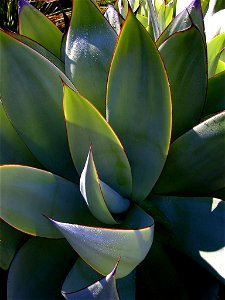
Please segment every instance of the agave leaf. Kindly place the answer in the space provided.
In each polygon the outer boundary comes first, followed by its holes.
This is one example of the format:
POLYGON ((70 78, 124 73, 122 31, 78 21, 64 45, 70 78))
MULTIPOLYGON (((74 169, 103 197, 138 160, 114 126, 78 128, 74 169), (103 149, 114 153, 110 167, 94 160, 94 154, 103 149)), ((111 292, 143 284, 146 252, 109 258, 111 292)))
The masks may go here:
POLYGON ((206 116, 220 111, 225 110, 225 93, 224 89, 225 85, 225 69, 224 71, 211 77, 208 82, 208 87, 207 96, 202 116, 206 116))
POLYGON ((222 9, 217 12, 210 15, 207 13, 204 19, 205 26, 206 40, 208 42, 214 38, 216 36, 221 33, 225 32, 225 26, 224 22, 225 14, 225 9, 222 9))
POLYGON ((152 26, 153 30, 154 40, 157 40, 160 35, 161 31, 160 32, 160 27, 157 16, 155 9, 153 5, 152 0, 147 0, 147 1, 149 8, 149 13, 150 19, 152 26))
POLYGON ((224 168, 225 170, 224 151, 225 117, 225 111, 201 123, 180 137, 171 145, 166 164, 160 177, 154 189, 155 193, 159 194, 188 195, 196 195, 203 196, 224 187, 225 177, 224 168))
MULTIPOLYGON (((62 289, 62 294, 66 294, 68 295, 74 291, 77 291, 85 288, 89 286, 95 282, 100 281, 102 277, 102 275, 93 270, 93 269, 80 258, 78 258, 72 269, 71 269, 64 282, 62 289)), ((127 276, 123 278, 116 280, 117 289, 121 300, 135 300, 135 270, 127 276)), ((107 296, 104 300, 109 298, 107 296)))
POLYGON ((80 190, 85 200, 88 207, 92 213, 97 219, 106 224, 117 224, 118 222, 111 213, 122 213, 128 209, 129 205, 129 200, 123 198, 117 193, 108 186, 102 182, 100 182, 95 165, 93 158, 92 149, 90 149, 84 169, 81 175, 80 182, 80 190))
POLYGON ((12 32, 7 32, 9 35, 20 41, 26 45, 27 45, 49 60, 52 63, 63 72, 64 72, 65 67, 63 62, 51 52, 42 46, 38 43, 31 39, 25 36, 12 32))
POLYGON ((165 69, 159 54, 154 44, 149 35, 136 18, 130 10, 120 35, 109 73, 107 93, 107 119, 118 135, 125 149, 131 166, 133 187, 132 198, 136 201, 142 201, 150 191, 158 178, 165 162, 169 145, 171 128, 171 106, 170 91, 165 69), (156 130, 160 135, 155 134, 156 130))
POLYGON ((25 241, 28 237, 23 233, 19 231, 14 229, 1 219, 0 220, 0 254, 1 252, 0 259, 0 268, 6 270, 10 267, 9 266, 13 259, 16 252, 19 248, 25 241))
POLYGON ((223 230, 225 222, 225 202, 216 198, 206 197, 201 198, 193 197, 183 197, 153 196, 150 200, 152 205, 159 209, 164 214, 166 219, 170 222, 170 226, 178 241, 180 247, 186 254, 190 256, 218 278, 225 284, 225 262, 224 258, 225 250, 225 235, 223 230))
MULTIPOLYGON (((215 75, 221 72, 225 71, 225 62, 224 62, 220 59, 218 62, 217 67, 215 73, 215 75)), ((223 52, 225 52, 224 49, 223 52)))
POLYGON ((209 42, 208 42, 207 46, 208 60, 208 74, 209 78, 213 76, 215 73, 220 57, 222 49, 225 47, 225 32, 218 35, 209 42))
POLYGON ((91 143, 93 147, 93 152, 97 169, 98 170, 100 179, 124 196, 129 196, 131 192, 131 172, 129 163, 123 148, 118 138, 110 126, 93 105, 77 93, 65 85, 64 90, 64 109, 68 135, 70 148, 73 160, 78 173, 81 174, 86 161, 86 157, 91 143))
POLYGON ((105 115, 105 105, 106 83, 109 68, 112 54, 114 49, 117 37, 117 34, 104 17, 96 6, 89 0, 74 0, 73 3, 72 17, 68 34, 67 35, 65 63, 65 68, 67 76, 72 80, 81 94, 85 97, 89 99, 102 114, 105 115))
POLYGON ((60 58, 61 41, 63 35, 61 31, 44 15, 25 0, 18 0, 19 14, 19 32, 20 34, 32 39, 40 44, 51 52, 59 58, 60 58))
POLYGON ((118 36, 120 32, 120 19, 119 14, 116 9, 115 9, 113 5, 109 4, 107 6, 106 12, 105 10, 104 16, 109 22, 110 24, 113 28, 117 34, 118 36))
MULTIPOLYGON (((153 219, 141 210, 142 219, 147 220, 144 227, 137 226, 138 229, 109 229, 97 227, 80 226, 80 225, 64 223, 50 219, 53 224, 58 228, 78 254, 93 268, 98 272, 104 275, 108 274, 115 264, 118 258, 121 257, 120 263, 117 269, 117 278, 121 278, 127 276, 144 258, 150 249, 153 239, 154 224, 153 219)), ((143 220, 133 220, 136 215, 135 207, 128 213, 128 218, 132 219, 137 225, 143 224, 143 220)), ((140 213, 140 208, 137 212, 140 213)))
POLYGON ((40 164, 35 158, 23 142, 13 127, 5 112, 4 108, 1 101, 0 102, 0 118, 1 122, 0 131, 0 164, 8 164, 12 163, 17 164, 26 164, 32 166, 40 167, 40 164))
POLYGON ((20 250, 17 254, 9 270, 7 291, 8 295, 8 299, 32 299, 53 300, 62 298, 60 291, 62 285, 65 277, 74 262, 76 255, 73 250, 64 239, 56 240, 52 240, 34 237, 30 239, 20 250))
POLYGON ((75 292, 69 293, 62 292, 63 297, 68 300, 91 299, 103 300, 108 299, 118 300, 120 299, 117 291, 116 284, 116 279, 115 279, 118 263, 117 263, 113 270, 105 277, 86 287, 80 290, 75 292))
POLYGON ((48 221, 43 215, 47 215, 54 218, 67 222, 75 222, 83 224, 99 224, 92 216, 87 208, 79 191, 79 186, 60 177, 51 173, 30 167, 11 165, 0 166, 1 174, 1 195, 0 202, 1 206, 0 215, 2 219, 20 230, 33 235, 37 235, 45 237, 55 238, 62 237, 59 233, 48 221))
POLYGON ((51 171, 62 176, 76 180, 77 176, 69 151, 62 104, 63 96, 63 87, 61 79, 69 85, 74 88, 71 83, 61 71, 49 61, 32 49, 4 32, 0 30, 1 52, 1 73, 6 75, 1 77, 1 93, 3 105, 6 112, 14 127, 24 142, 38 160, 51 171))
POLYGON ((205 50, 206 46, 201 34, 195 26, 188 29, 174 34, 167 39, 159 48, 162 57, 165 64, 170 83, 172 95, 172 140, 174 140, 182 134, 197 124, 200 119, 206 95, 207 83, 207 65, 206 52, 205 50))
POLYGON ((189 5, 189 6, 179 13, 167 27, 160 36, 156 42, 156 43, 158 47, 170 36, 176 32, 183 30, 188 29, 192 24, 196 26, 202 34, 204 37, 204 30, 203 17, 201 7, 201 1, 199 0, 193 0, 189 5))

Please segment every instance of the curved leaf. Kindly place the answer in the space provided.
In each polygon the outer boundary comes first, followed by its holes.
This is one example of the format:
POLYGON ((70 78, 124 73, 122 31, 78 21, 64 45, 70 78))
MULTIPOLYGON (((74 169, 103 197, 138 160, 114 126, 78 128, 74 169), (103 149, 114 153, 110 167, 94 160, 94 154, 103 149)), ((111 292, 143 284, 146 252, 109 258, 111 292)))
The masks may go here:
POLYGON ((162 57, 165 64, 170 83, 172 95, 172 140, 174 140, 182 134, 193 127, 199 122, 206 96, 207 82, 207 67, 206 50, 205 52, 206 45, 199 30, 195 27, 191 27, 190 29, 176 33, 169 37, 159 48, 162 57))
POLYGON ((105 116, 105 105, 106 83, 109 68, 112 54, 114 49, 117 37, 116 33, 95 5, 89 0, 74 0, 73 5, 72 16, 66 44, 65 68, 67 76, 70 78, 82 95, 91 101, 100 112, 105 116))
POLYGON ((46 58, 58 68, 63 72, 64 72, 65 67, 63 62, 56 56, 51 52, 42 46, 37 42, 25 36, 12 32, 7 32, 7 34, 20 41, 24 44, 30 47, 46 58))
MULTIPOLYGON (((225 62, 224 62, 220 59, 218 62, 217 68, 216 69, 215 74, 217 74, 221 72, 225 71, 225 62)), ((225 54, 225 49, 223 51, 225 54)))
POLYGON ((169 146, 171 127, 171 104, 169 84, 163 64, 159 54, 155 46, 148 33, 130 11, 121 32, 112 62, 109 74, 107 92, 107 118, 109 122, 118 135, 125 149, 131 166, 133 187, 132 198, 136 201, 140 201, 144 199, 151 190, 159 176, 165 162, 169 146), (156 132, 160 132, 159 136, 156 132))
POLYGON ((92 149, 90 149, 84 169, 81 175, 80 182, 80 190, 85 200, 88 207, 92 213, 97 219, 106 224, 117 224, 118 222, 111 213, 115 212, 121 213, 127 210, 129 206, 129 200, 122 198, 119 194, 114 191, 108 186, 99 180, 92 153, 92 149), (109 197, 109 202, 107 201, 109 197))
POLYGON ((66 275, 74 262, 76 255, 73 250, 64 239, 56 240, 52 240, 34 237, 30 239, 20 250, 13 261, 9 271, 7 291, 8 295, 8 299, 32 299, 53 300, 62 298, 60 290, 66 275))
MULTIPOLYGON (((127 276, 144 258, 147 254, 151 246, 153 239, 153 234, 154 226, 153 219, 142 211, 142 217, 147 220, 144 228, 134 229, 109 229, 97 227, 90 227, 58 222, 50 219, 53 224, 58 228, 78 254, 93 268, 98 272, 104 275, 108 274, 115 264, 118 258, 121 257, 120 263, 117 270, 117 278, 121 278, 127 276)), ((130 212, 130 218, 132 218, 132 209, 130 212)), ((134 220, 137 222, 140 220, 134 220)))
POLYGON ((203 17, 201 7, 201 1, 199 0, 193 0, 189 5, 189 6, 179 13, 172 21, 163 32, 160 36, 156 43, 158 47, 170 36, 176 32, 187 29, 193 24, 197 27, 202 34, 203 37, 204 35, 204 28, 203 17))
POLYGON ((208 62, 208 74, 209 78, 213 76, 215 73, 220 57, 221 52, 222 50, 225 46, 225 32, 223 33, 222 33, 213 38, 212 40, 207 43, 208 62))
POLYGON ((57 56, 60 59, 61 40, 63 35, 61 31, 43 14, 25 0, 18 0, 19 14, 19 32, 20 34, 32 39, 37 42, 57 56))
POLYGON ((123 148, 118 138, 109 125, 93 105, 77 93, 70 89, 69 87, 65 86, 64 89, 64 110, 70 148, 71 154, 76 168, 79 174, 81 174, 85 164, 90 145, 92 144, 93 148, 93 154, 95 158, 96 167, 99 173, 100 179, 124 196, 129 196, 131 192, 131 172, 129 163, 123 148))
POLYGON ((1 252, 0 259, 0 268, 7 270, 15 255, 20 246, 26 241, 27 237, 25 234, 17 230, 16 230, 10 226, 1 219, 0 220, 0 254, 1 252))
POLYGON ((218 74, 217 74, 209 79, 208 83, 208 87, 207 96, 204 108, 202 115, 203 117, 219 111, 225 110, 225 94, 224 90, 225 84, 225 71, 222 72, 218 74))
POLYGON ((9 118, 17 132, 27 146, 38 160, 51 171, 65 177, 73 180, 77 180, 77 175, 69 151, 62 104, 63 96, 63 87, 61 79, 69 85, 74 88, 70 82, 62 72, 46 59, 31 48, 20 42, 4 32, 0 30, 1 52, 1 72, 6 75, 1 77, 1 95, 4 108, 9 118))
POLYGON ((0 100, 0 121, 1 119, 0 126, 0 164, 26 164, 31 166, 40 167, 40 164, 35 158, 20 138, 19 136, 13 127, 5 112, 2 102, 0 100))
POLYGON ((224 232, 225 216, 225 202, 215 198, 208 197, 202 198, 192 197, 183 197, 153 196, 150 200, 152 205, 157 208, 162 212, 169 223, 172 231, 175 235, 179 243, 180 248, 188 255, 190 256, 218 278, 225 284, 225 262, 224 258, 225 250, 225 236, 224 232))
POLYGON ((171 146, 165 166, 161 175, 153 191, 158 194, 189 195, 198 195, 203 196, 224 187, 225 177, 224 168, 225 170, 224 151, 225 123, 225 111, 201 123, 176 140, 171 146))
POLYGON ((1 208, 0 213, 1 218, 11 225, 31 235, 37 235, 45 237, 55 238, 62 237, 59 233, 48 221, 43 215, 46 215, 67 222, 76 222, 82 224, 99 224, 96 219, 94 219, 88 210, 80 193, 78 185, 70 182, 58 176, 51 173, 29 167, 23 166, 7 165, 1 167, 1 193, 0 204, 1 208))
POLYGON ((103 300, 108 299, 118 300, 120 299, 117 291, 116 284, 116 278, 115 280, 117 265, 118 267, 118 263, 117 263, 113 270, 105 277, 86 287, 80 290, 75 292, 69 293, 62 292, 63 297, 68 300, 91 299, 103 300))
MULTIPOLYGON (((95 282, 99 281, 102 277, 102 275, 93 270, 93 269, 80 258, 78 258, 75 264, 67 276, 62 288, 62 294, 68 294, 74 292, 72 291, 77 291, 89 286, 95 282)), ((123 278, 116 280, 117 289, 121 300, 135 300, 135 270, 127 276, 123 278)), ((107 300, 110 297, 106 297, 107 300)))

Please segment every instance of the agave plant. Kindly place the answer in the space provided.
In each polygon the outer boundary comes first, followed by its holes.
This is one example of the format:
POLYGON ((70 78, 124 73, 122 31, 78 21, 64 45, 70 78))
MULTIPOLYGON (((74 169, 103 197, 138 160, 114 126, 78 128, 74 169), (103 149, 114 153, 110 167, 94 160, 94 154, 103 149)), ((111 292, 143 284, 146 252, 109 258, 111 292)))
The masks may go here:
POLYGON ((156 6, 148 5, 151 22, 145 27, 132 4, 125 13, 117 3, 118 12, 111 7, 106 19, 95 2, 88 0, 74 0, 72 15, 68 32, 64 35, 40 12, 24 0, 19 0, 19 34, 1 30, 1 132, 1 222, 0 265, 3 270, 8 270, 7 299, 112 299, 144 299, 148 295, 155 299, 210 299, 217 296, 220 284, 225 284, 224 235, 225 213, 224 135, 225 131, 224 94, 225 66, 223 52, 225 37, 223 32, 206 43, 201 5, 199 0, 194 1, 177 15, 173 14, 166 27, 158 26, 163 18, 156 6), (194 286, 195 274, 201 274, 205 285, 192 288, 185 279, 190 264, 194 286), (119 19, 123 24, 121 31, 118 25, 119 19))

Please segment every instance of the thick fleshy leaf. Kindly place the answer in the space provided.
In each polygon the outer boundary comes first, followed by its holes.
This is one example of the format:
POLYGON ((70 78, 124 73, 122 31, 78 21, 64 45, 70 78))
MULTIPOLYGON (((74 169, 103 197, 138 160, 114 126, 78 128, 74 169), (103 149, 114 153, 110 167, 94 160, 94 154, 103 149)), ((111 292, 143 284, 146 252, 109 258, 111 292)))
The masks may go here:
MULTIPOLYGON (((140 209, 134 208, 128 213, 128 218, 133 219, 136 215, 136 210, 141 210, 142 219, 147 220, 145 223, 145 227, 134 227, 138 229, 109 229, 97 227, 80 226, 80 225, 58 222, 50 219, 53 224, 58 228, 78 254, 93 268, 98 272, 104 275, 108 274, 120 256, 121 258, 117 271, 116 277, 121 278, 127 276, 146 256, 151 246, 153 239, 154 223, 152 218, 145 213, 140 209)), ((143 224, 143 220, 134 219, 133 222, 143 224)))
POLYGON ((44 47, 60 58, 61 41, 63 35, 61 31, 43 14, 35 8, 25 0, 18 0, 19 12, 19 33, 29 38, 30 38, 39 43, 44 47))
POLYGON ((213 76, 215 73, 217 67, 218 61, 219 63, 220 55, 222 50, 225 46, 225 32, 224 32, 212 39, 207 45, 208 61, 208 74, 209 78, 213 76))
MULTIPOLYGON (((215 74, 217 74, 221 72, 225 71, 225 62, 220 59, 218 62, 216 69, 215 74)), ((223 51, 225 54, 225 50, 224 52, 225 48, 223 51)))
POLYGON ((169 37, 159 48, 162 57, 165 64, 170 83, 172 95, 172 140, 174 140, 182 134, 195 126, 199 122, 206 96, 207 82, 207 67, 206 50, 205 52, 206 45, 199 30, 195 27, 192 27, 184 31, 178 32, 169 37))
POLYGON ((225 111, 201 123, 180 137, 171 145, 166 164, 160 177, 153 191, 158 194, 189 195, 198 195, 203 196, 224 187, 225 177, 224 145, 225 131, 225 111))
POLYGON ((8 299, 34 299, 49 300, 62 299, 61 292, 60 290, 64 280, 76 257, 75 253, 64 239, 56 240, 52 240, 35 237, 29 240, 20 250, 17 254, 10 268, 8 279, 7 294, 8 292, 8 299))
POLYGON ((75 222, 79 224, 87 224, 87 225, 99 223, 92 216, 87 208, 79 190, 79 186, 60 177, 51 173, 30 167, 11 165, 6 165, 1 167, 1 193, 0 204, 1 208, 0 213, 1 218, 11 225, 23 231, 32 235, 55 238, 62 237, 59 233, 48 221, 43 215, 58 219, 64 222, 75 222))
MULTIPOLYGON (((225 21, 224 23, 225 15, 225 9, 221 9, 215 13, 209 14, 207 13, 204 19, 205 28, 206 38, 207 42, 208 42, 214 38, 216 36, 221 33, 225 32, 225 21)), ((218 1, 209 1, 212 2, 220 2, 218 1)))
POLYGON ((24 164, 37 167, 39 166, 40 168, 40 164, 35 158, 23 142, 13 127, 5 112, 2 102, 0 100, 0 121, 1 119, 0 126, 0 164, 24 164))
POLYGON ((117 34, 95 5, 89 0, 73 0, 73 8, 71 21, 69 31, 67 35, 65 63, 65 68, 67 76, 70 78, 82 95, 91 101, 100 112, 105 116, 105 105, 106 83, 109 68, 112 54, 114 49, 117 37, 117 34))
POLYGON ((106 12, 105 10, 104 16, 109 22, 110 24, 114 29, 116 32, 118 36, 120 32, 120 19, 119 14, 116 9, 115 9, 113 5, 109 4, 107 6, 106 12))
POLYGON ((64 90, 64 110, 71 154, 76 168, 79 174, 81 174, 85 164, 90 145, 92 144, 93 154, 95 158, 95 162, 98 172, 99 178, 118 192, 125 197, 131 195, 131 173, 130 166, 122 145, 110 126, 93 105, 77 93, 65 85, 64 90))
MULTIPOLYGON (((78 258, 75 264, 67 276, 62 288, 62 294, 66 294, 69 296, 73 291, 77 291, 85 288, 102 279, 102 275, 95 271, 89 266, 80 258, 78 258)), ((116 280, 116 284, 120 300, 135 300, 135 270, 127 276, 123 278, 116 280)), ((109 297, 105 297, 105 299, 109 299, 109 297)))
POLYGON ((163 63, 155 46, 149 35, 130 10, 120 35, 110 69, 108 81, 107 96, 107 118, 109 122, 118 135, 124 147, 128 157, 131 167, 133 187, 132 198, 136 201, 140 201, 144 199, 151 190, 161 172, 166 159, 170 140, 171 126, 171 106, 170 91, 167 77, 163 63))
POLYGON ((25 36, 12 32, 8 32, 6 33, 18 40, 27 45, 49 60, 52 63, 63 72, 64 72, 65 67, 63 62, 51 52, 42 46, 37 42, 25 36))
POLYGON ((14 257, 16 252, 22 244, 26 241, 27 237, 25 234, 17 230, 16 230, 1 219, 0 220, 0 268, 7 270, 14 257))
POLYGON ((125 199, 122 197, 108 186, 102 182, 100 182, 95 165, 93 158, 92 149, 90 149, 84 169, 81 175, 80 182, 80 191, 84 198, 89 209, 96 218, 102 222, 106 224, 117 224, 118 220, 111 213, 122 213, 126 211, 129 207, 129 200, 125 199))
POLYGON ((225 234, 224 230, 225 218, 225 202, 218 199, 209 197, 201 198, 194 197, 190 198, 188 197, 180 198, 182 197, 154 196, 150 199, 152 205, 158 209, 163 213, 178 241, 181 249, 204 267, 215 275, 225 284, 225 262, 224 258, 225 252, 225 234))
POLYGON ((214 76, 209 79, 208 84, 207 96, 202 116, 206 116, 219 111, 225 110, 225 71, 222 72, 214 76))
POLYGON ((154 40, 157 40, 160 35, 161 31, 160 32, 160 27, 157 16, 152 0, 147 0, 147 1, 149 8, 149 14, 152 27, 153 28, 154 40))
POLYGON ((32 49, 4 32, 0 30, 1 60, 1 73, 5 75, 1 77, 1 95, 4 108, 14 127, 24 142, 38 160, 51 171, 66 178, 70 178, 76 181, 77 175, 69 151, 62 104, 63 96, 63 87, 61 79, 69 85, 74 88, 71 83, 63 73, 49 61, 32 49))
POLYGON ((187 29, 193 24, 197 27, 204 37, 204 30, 203 17, 201 7, 201 1, 199 0, 195 0, 190 3, 190 5, 177 15, 173 20, 167 27, 160 36, 156 43, 158 47, 170 36, 176 32, 187 29))
POLYGON ((92 299, 103 300, 107 299, 120 300, 117 290, 116 285, 116 278, 115 280, 117 265, 118 267, 118 263, 117 263, 113 270, 105 277, 82 289, 75 292, 69 293, 62 292, 62 296, 63 295, 65 299, 70 300, 92 299))

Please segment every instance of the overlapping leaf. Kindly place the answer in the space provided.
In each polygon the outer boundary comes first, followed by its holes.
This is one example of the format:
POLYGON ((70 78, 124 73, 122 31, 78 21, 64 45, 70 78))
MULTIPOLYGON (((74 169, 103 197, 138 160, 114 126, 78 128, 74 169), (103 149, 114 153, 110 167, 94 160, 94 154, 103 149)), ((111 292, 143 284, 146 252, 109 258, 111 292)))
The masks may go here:
POLYGON ((90 149, 84 169, 81 175, 80 182, 80 189, 88 207, 92 213, 97 219, 106 224, 118 224, 118 219, 113 216, 113 213, 122 213, 128 209, 129 205, 129 200, 125 199, 103 182, 99 180, 92 153, 92 149, 90 149))
POLYGON ((65 68, 67 76, 69 77, 76 86, 80 93, 90 100, 102 114, 105 115, 105 104, 106 82, 112 54, 114 49, 117 37, 117 34, 104 17, 96 6, 89 0, 73 0, 73 8, 71 21, 69 31, 67 35, 67 39, 65 51, 65 68))
MULTIPOLYGON (((67 296, 72 295, 74 291, 78 291, 85 288, 102 279, 102 275, 93 270, 93 269, 80 258, 79 257, 71 270, 67 276, 62 288, 62 294, 67 294, 67 296)), ((123 300, 135 300, 135 270, 127 276, 123 278, 116 280, 116 284, 120 299, 123 300)), ((105 298, 110 298, 106 296, 105 298)))
POLYGON ((217 67, 218 61, 219 63, 220 55, 222 50, 225 46, 225 32, 224 32, 213 38, 207 45, 208 61, 208 74, 209 78, 213 76, 215 73, 217 67))
POLYGON ((6 165, 1 167, 0 171, 2 176, 1 181, 0 215, 2 219, 20 230, 28 233, 32 235, 36 235, 53 238, 62 237, 59 233, 48 221, 43 215, 45 215, 62 221, 75 222, 79 224, 99 224, 90 213, 79 191, 79 186, 51 173, 37 169, 25 166, 6 165))
POLYGON ((64 85, 64 109, 70 149, 74 163, 79 174, 81 174, 84 167, 89 149, 92 143, 93 153, 97 170, 98 170, 99 178, 122 195, 126 197, 131 194, 131 173, 130 166, 122 145, 110 126, 93 105, 77 93, 72 90, 68 87, 64 85))
POLYGON ((154 226, 153 219, 145 213, 139 208, 133 208, 128 215, 129 224, 136 224, 137 226, 133 227, 138 229, 109 229, 97 227, 91 227, 65 223, 60 222, 50 219, 55 226, 65 237, 78 254, 93 268, 98 272, 106 276, 114 266, 119 256, 121 259, 117 271, 117 278, 121 278, 127 276, 146 256, 151 246, 153 239, 153 234, 154 226), (139 219, 136 219, 137 214, 139 215, 139 219), (144 223, 144 227, 140 226, 144 223))
POLYGON ((180 198, 182 197, 153 196, 151 199, 151 205, 159 209, 170 223, 170 227, 178 240, 180 248, 186 253, 212 273, 224 283, 225 281, 225 262, 224 258, 225 248, 225 237, 223 228, 225 223, 225 202, 216 198, 206 197, 188 197, 180 198))
POLYGON ((175 139, 198 123, 200 119, 206 95, 207 83, 207 65, 206 50, 205 52, 206 45, 199 30, 195 27, 191 27, 191 28, 174 34, 167 39, 159 48, 161 54, 166 67, 171 87, 172 95, 172 140, 176 140, 175 139))
POLYGON ((165 162, 169 145, 171 126, 171 108, 169 84, 163 64, 159 54, 154 44, 149 35, 132 13, 130 11, 121 32, 111 65, 108 81, 107 96, 107 119, 118 135, 125 149, 131 166, 133 187, 132 198, 137 201, 143 200, 156 182, 165 162), (156 132, 160 133, 158 136, 156 132))
POLYGON ((67 274, 76 257, 75 253, 64 239, 56 240, 52 240, 34 237, 30 239, 20 250, 17 254, 10 268, 7 287, 8 299, 32 299, 53 300, 62 298, 60 289, 67 274))
POLYGON ((0 30, 1 64, 1 74, 4 74, 0 80, 2 101, 6 112, 18 134, 37 159, 47 168, 55 173, 76 181, 77 175, 69 151, 64 118, 62 102, 63 98, 63 87, 60 77, 69 85, 74 88, 70 82, 62 72, 49 61, 32 49, 4 32, 0 30))
POLYGON ((18 4, 19 8, 19 32, 20 34, 30 38, 39 43, 44 47, 60 58, 61 41, 63 35, 61 31, 44 15, 25 0, 19 0, 18 4))
POLYGON ((171 145, 166 164, 160 177, 154 189, 155 193, 163 194, 184 195, 198 195, 202 196, 223 188, 224 187, 225 177, 224 168, 225 170, 224 151, 225 117, 225 113, 223 112, 201 123, 180 137, 171 145))

